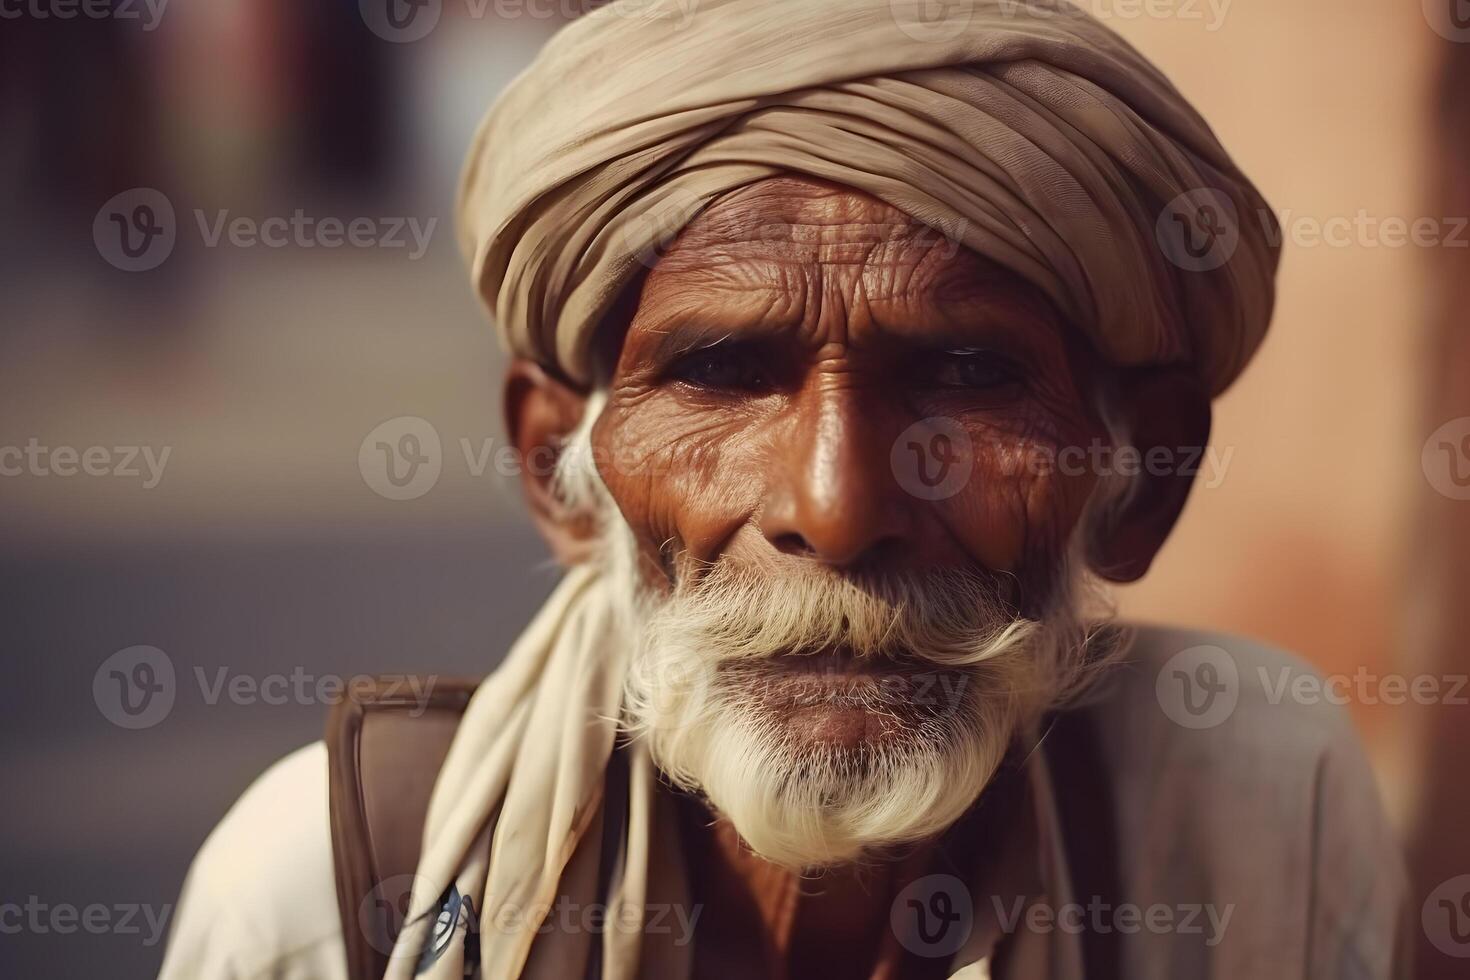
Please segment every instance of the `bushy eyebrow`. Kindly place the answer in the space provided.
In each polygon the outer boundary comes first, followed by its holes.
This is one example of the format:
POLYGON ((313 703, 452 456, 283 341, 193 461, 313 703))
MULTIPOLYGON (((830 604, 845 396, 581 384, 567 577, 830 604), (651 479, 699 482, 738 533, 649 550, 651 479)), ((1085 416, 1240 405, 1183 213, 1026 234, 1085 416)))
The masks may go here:
POLYGON ((640 361, 651 366, 666 365, 689 353, 729 342, 751 343, 770 342, 790 333, 791 325, 761 318, 712 312, 703 314, 689 312, 670 317, 658 324, 638 328, 636 343, 640 361))
MULTIPOLYGON (((801 321, 801 304, 770 304, 757 295, 766 290, 721 291, 711 296, 696 290, 670 308, 655 310, 640 323, 636 314, 626 350, 634 354, 641 369, 660 371, 691 352, 726 343, 748 344, 771 349, 811 341, 801 321)), ((880 314, 874 325, 874 340, 898 349, 931 350, 972 347, 985 347, 1022 355, 1039 340, 1034 331, 1055 329, 1051 319, 1040 306, 1005 295, 977 296, 975 283, 968 290, 939 290, 931 316, 914 319, 901 315, 892 320, 880 314)))
MULTIPOLYGON (((654 331, 639 345, 637 370, 662 373, 690 353, 728 344, 759 350, 770 356, 778 356, 784 344, 796 341, 789 329, 760 322, 746 323, 733 330, 727 322, 689 320, 676 320, 660 331, 654 331)), ((900 357, 908 353, 952 351, 983 349, 1014 358, 1022 363, 1031 362, 1036 355, 1029 345, 1012 331, 1002 330, 987 325, 925 332, 884 331, 883 339, 891 348, 890 354, 900 357)))

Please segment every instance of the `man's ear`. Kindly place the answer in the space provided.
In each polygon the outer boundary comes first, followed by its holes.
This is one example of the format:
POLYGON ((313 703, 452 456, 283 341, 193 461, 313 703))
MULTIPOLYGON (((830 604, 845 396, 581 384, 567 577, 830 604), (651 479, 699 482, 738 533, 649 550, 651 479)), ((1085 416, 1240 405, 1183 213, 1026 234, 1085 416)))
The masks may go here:
POLYGON ((1125 473, 1134 473, 1128 492, 1118 504, 1098 516, 1089 557, 1094 571, 1106 579, 1121 583, 1135 581, 1144 575, 1173 528, 1185 504, 1208 445, 1212 417, 1210 397, 1197 375, 1185 367, 1134 369, 1123 374, 1118 387, 1117 407, 1128 436, 1128 442, 1138 453, 1123 466, 1115 447, 1112 463, 1125 473))
POLYGON ((588 398, 528 359, 514 358, 508 368, 503 403, 506 431, 519 456, 522 488, 533 520, 558 562, 567 567, 590 559, 598 530, 595 514, 569 507, 556 496, 553 480, 557 461, 568 437, 581 421, 588 398))

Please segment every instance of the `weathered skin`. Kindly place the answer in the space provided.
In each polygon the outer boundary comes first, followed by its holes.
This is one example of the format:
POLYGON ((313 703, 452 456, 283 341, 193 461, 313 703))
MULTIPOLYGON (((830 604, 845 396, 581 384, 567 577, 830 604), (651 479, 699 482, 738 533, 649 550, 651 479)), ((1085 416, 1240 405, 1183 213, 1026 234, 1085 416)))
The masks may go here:
MULTIPOLYGON (((966 565, 996 575, 1017 608, 1033 613, 1055 583, 1059 563, 1099 478, 1089 467, 1065 472, 1027 462, 1108 439, 1093 387, 1109 370, 1034 286, 886 204, 847 188, 807 178, 783 177, 758 182, 718 200, 693 221, 654 263, 615 317, 609 400, 592 433, 599 471, 635 535, 649 580, 659 587, 715 561, 812 561, 839 574, 861 577, 966 565), (909 425, 936 416, 957 422, 973 447, 973 470, 958 492, 937 501, 915 495, 898 478, 891 451, 909 425)), ((511 428, 525 453, 552 444, 580 418, 584 398, 525 362, 517 362, 506 395, 511 428)), ((1108 562, 1115 579, 1141 575, 1182 503, 1188 480, 1183 490, 1151 503, 1144 493, 1146 528, 1119 527, 1108 562)), ((848 744, 883 735, 883 725, 846 708, 805 708, 790 719, 799 735, 848 744)), ((590 530, 578 516, 560 511, 534 477, 526 484, 542 527, 563 559, 575 561, 590 530)), ((1182 373, 1163 371, 1165 395, 1190 386, 1182 373)), ((1159 401, 1158 384, 1144 386, 1146 408, 1159 401)), ((1186 396, 1180 419, 1196 410, 1186 396)))
POLYGON ((689 227, 649 273, 623 344, 606 409, 594 433, 595 444, 626 464, 603 476, 649 554, 686 552, 695 561, 749 557, 774 550, 841 568, 916 568, 970 562, 998 572, 1049 568, 1080 513, 1094 479, 1003 472, 1005 461, 1039 444, 1082 444, 1105 433, 1094 414, 1063 323, 1034 289, 885 204, 844 189, 786 178, 754 185, 715 204, 689 227), (905 427, 933 415, 959 420, 978 449, 977 471, 961 492, 943 501, 923 501, 901 487, 890 465, 890 449, 905 427))

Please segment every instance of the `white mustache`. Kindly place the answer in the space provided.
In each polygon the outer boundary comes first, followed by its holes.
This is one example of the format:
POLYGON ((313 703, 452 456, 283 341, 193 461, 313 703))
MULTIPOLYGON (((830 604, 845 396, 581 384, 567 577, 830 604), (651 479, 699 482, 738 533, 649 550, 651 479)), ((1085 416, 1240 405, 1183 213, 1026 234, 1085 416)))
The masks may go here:
POLYGON ((979 664, 1022 641, 1040 625, 1016 615, 1003 600, 999 577, 967 569, 946 569, 865 580, 794 562, 747 564, 725 560, 696 576, 685 574, 671 596, 655 600, 647 611, 646 628, 665 642, 688 647, 689 655, 722 663, 841 649, 859 658, 886 657, 956 667, 979 664))

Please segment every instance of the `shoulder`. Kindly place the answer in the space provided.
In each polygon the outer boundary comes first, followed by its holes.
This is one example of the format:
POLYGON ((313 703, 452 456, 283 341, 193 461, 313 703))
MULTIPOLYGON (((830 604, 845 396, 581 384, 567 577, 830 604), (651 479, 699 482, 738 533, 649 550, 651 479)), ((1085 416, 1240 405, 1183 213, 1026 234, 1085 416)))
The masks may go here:
POLYGON ((255 780, 208 837, 191 866, 180 901, 161 977, 296 978, 331 980, 346 974, 335 888, 329 819, 327 752, 320 741, 284 757, 255 780))
POLYGON ((1398 925, 1406 884, 1397 838, 1385 815, 1375 777, 1345 706, 1356 697, 1358 678, 1323 676, 1294 655, 1242 637, 1185 629, 1138 626, 1126 653, 1071 712, 1086 743, 1072 736, 1067 747, 1081 746, 1099 772, 1106 799, 1084 801, 1110 818, 1125 886, 1137 895, 1169 895, 1184 901, 1206 900, 1235 908, 1232 933, 1217 954, 1239 964, 1246 975, 1269 976, 1259 966, 1284 951, 1313 966, 1308 976, 1388 976, 1402 936, 1398 925))
POLYGON ((1106 765, 1122 780, 1147 774, 1157 787, 1162 777, 1182 799, 1196 793, 1215 798, 1236 791, 1258 800, 1274 791, 1284 794, 1310 793, 1314 800, 1347 796, 1378 813, 1377 783, 1346 707, 1353 699, 1356 681, 1350 677, 1325 677, 1293 654, 1238 636, 1179 628, 1135 625, 1127 651, 1076 709, 1100 740, 1106 765))
POLYGON ((1175 741, 1195 752, 1269 754, 1275 766, 1311 765, 1321 752, 1335 746, 1356 751, 1358 742, 1344 706, 1350 692, 1339 677, 1330 680, 1293 654, 1239 636, 1184 628, 1139 625, 1128 627, 1131 637, 1126 652, 1087 701, 1102 718, 1127 713, 1141 734, 1207 732, 1214 734, 1175 741))

